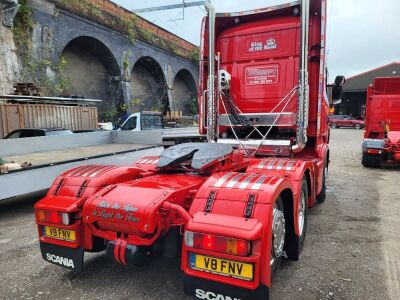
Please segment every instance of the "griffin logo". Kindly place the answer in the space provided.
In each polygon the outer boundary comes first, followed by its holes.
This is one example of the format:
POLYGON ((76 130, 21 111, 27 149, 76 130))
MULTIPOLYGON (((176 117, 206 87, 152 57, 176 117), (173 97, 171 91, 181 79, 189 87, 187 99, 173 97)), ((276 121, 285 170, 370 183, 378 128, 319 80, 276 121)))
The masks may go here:
POLYGON ((217 294, 209 291, 205 291, 201 289, 196 289, 195 291, 195 295, 198 299, 211 300, 242 300, 239 298, 227 296, 221 294, 217 294))
POLYGON ((47 260, 66 267, 74 268, 74 264, 72 259, 70 259, 58 256, 53 254, 47 253, 46 252, 46 256, 47 260))

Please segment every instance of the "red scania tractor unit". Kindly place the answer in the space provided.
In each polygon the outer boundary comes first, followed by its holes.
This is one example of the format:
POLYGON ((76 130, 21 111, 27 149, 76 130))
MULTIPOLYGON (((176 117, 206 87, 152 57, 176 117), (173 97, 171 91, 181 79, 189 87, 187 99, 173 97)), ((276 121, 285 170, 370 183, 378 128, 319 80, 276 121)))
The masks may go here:
POLYGON ((43 259, 78 272, 84 268, 84 252, 104 251, 118 263, 129 266, 143 264, 157 254, 181 256, 181 268, 185 275, 184 292, 199 299, 268 299, 272 276, 276 271, 281 259, 298 260, 304 244, 307 227, 308 209, 317 203, 323 202, 326 196, 326 181, 329 159, 329 137, 328 116, 329 102, 340 99, 343 76, 338 76, 331 92, 327 94, 325 57, 326 0, 305 0, 247 12, 216 14, 209 1, 204 2, 209 15, 203 19, 201 38, 199 96, 200 120, 200 131, 208 136, 208 142, 181 144, 165 149, 159 157, 145 157, 129 166, 103 165, 80 166, 64 173, 56 179, 45 197, 34 206, 43 259))
POLYGON ((391 78, 376 78, 371 86, 369 86, 367 93, 366 105, 365 130, 363 144, 362 164, 366 167, 373 166, 400 166, 400 77, 393 77, 391 78))

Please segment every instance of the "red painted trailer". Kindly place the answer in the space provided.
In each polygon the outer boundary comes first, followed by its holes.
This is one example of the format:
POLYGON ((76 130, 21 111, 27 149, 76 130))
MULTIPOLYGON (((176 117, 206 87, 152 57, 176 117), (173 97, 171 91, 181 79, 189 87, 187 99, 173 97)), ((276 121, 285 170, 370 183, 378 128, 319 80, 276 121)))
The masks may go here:
POLYGON ((400 165, 400 77, 393 77, 391 78, 376 78, 371 86, 370 85, 367 92, 366 109, 366 118, 365 116, 366 125, 363 143, 363 150, 362 163, 365 167, 374 166, 381 166, 400 165))
MULTIPOLYGON (((325 47, 326 0, 305 0, 248 12, 216 14, 209 1, 205 3, 208 14, 202 26, 199 96, 200 118, 200 132, 208 136, 208 143, 186 143, 167 148, 159 157, 146 157, 129 166, 82 166, 68 171, 57 178, 45 198, 36 204, 35 209, 42 255, 45 260, 76 271, 82 271, 84 251, 105 251, 119 263, 126 265, 144 264, 157 252, 180 255, 186 293, 200 299, 268 299, 271 279, 282 259, 298 260, 304 244, 307 228, 308 209, 326 199, 326 179, 329 161, 329 129, 325 47)), ((343 77, 338 76, 330 94, 333 100, 340 100, 343 77)))

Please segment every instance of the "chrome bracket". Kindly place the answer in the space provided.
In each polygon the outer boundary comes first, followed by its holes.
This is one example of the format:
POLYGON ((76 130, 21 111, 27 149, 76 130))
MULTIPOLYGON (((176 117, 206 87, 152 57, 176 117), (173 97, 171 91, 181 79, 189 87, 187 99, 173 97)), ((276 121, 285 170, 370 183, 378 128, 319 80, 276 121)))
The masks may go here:
POLYGON ((0 7, 2 12, 4 16, 3 22, 2 22, 4 26, 12 28, 14 19, 18 11, 21 6, 18 2, 18 0, 0 0, 0 7))

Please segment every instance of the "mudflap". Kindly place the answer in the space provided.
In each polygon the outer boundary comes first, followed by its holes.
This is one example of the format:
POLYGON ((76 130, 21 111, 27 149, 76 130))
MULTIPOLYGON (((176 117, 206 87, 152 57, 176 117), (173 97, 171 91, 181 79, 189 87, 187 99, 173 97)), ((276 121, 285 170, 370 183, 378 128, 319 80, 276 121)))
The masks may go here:
POLYGON ((384 160, 383 155, 379 154, 378 155, 368 154, 363 154, 362 159, 362 165, 365 167, 379 167, 384 164, 384 160))
POLYGON ((269 300, 269 290, 267 286, 261 285, 255 290, 251 290, 217 282, 213 281, 185 275, 184 280, 184 293, 197 299, 214 300, 218 299, 231 300, 269 300))
POLYGON ((84 251, 82 247, 74 248, 64 247, 52 244, 40 242, 40 247, 43 259, 49 262, 65 268, 73 270, 78 273, 83 272, 83 261, 84 251))

